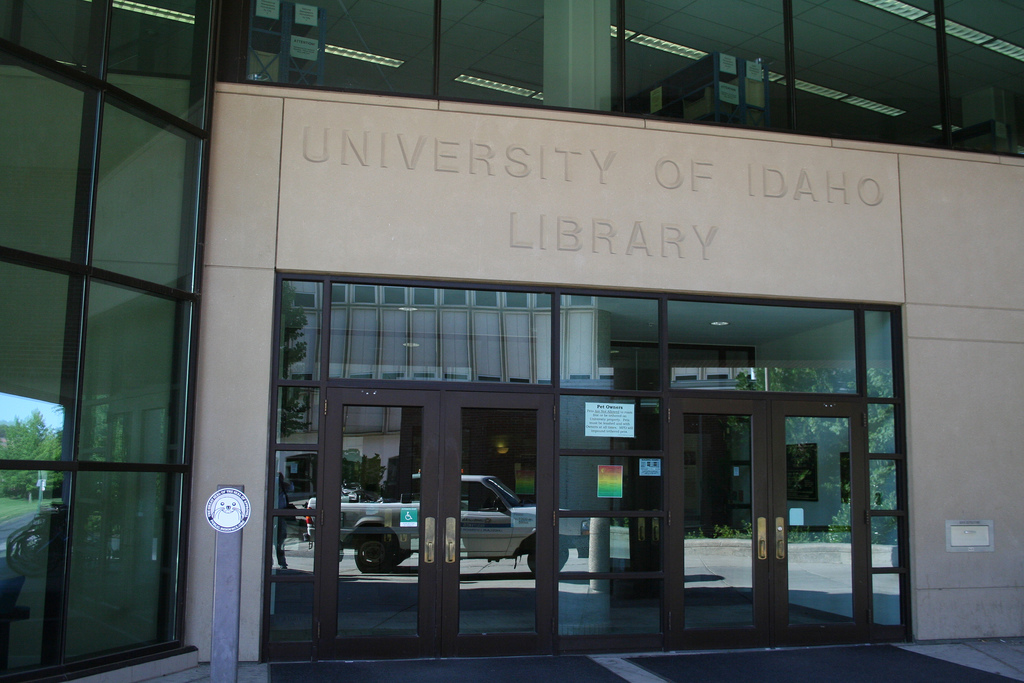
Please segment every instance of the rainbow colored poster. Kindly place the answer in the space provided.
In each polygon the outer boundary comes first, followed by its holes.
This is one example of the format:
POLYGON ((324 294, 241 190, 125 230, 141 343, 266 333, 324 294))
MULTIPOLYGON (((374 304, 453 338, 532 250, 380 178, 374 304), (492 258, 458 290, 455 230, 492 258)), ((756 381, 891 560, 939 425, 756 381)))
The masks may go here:
POLYGON ((623 494, 623 466, 619 465, 598 465, 598 489, 597 496, 600 498, 622 498, 623 494))

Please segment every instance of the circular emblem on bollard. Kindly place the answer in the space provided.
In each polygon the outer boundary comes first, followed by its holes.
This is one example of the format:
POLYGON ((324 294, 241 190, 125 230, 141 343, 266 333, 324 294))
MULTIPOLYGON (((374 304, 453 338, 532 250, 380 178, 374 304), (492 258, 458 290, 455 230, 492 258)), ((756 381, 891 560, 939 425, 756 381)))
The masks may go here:
POLYGON ((250 503, 242 491, 234 488, 223 488, 216 491, 209 499, 206 506, 206 517, 211 527, 220 532, 230 533, 240 530, 248 521, 250 514, 250 503))

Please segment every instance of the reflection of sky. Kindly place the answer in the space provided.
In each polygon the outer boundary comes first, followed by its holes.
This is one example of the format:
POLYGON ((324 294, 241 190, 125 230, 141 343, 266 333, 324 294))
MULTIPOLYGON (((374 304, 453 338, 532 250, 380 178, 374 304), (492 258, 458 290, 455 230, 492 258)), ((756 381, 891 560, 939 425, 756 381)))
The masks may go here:
POLYGON ((39 410, 46 425, 51 428, 63 429, 64 423, 63 408, 58 404, 35 400, 0 392, 0 422, 13 422, 14 418, 26 419, 31 416, 32 410, 39 410))

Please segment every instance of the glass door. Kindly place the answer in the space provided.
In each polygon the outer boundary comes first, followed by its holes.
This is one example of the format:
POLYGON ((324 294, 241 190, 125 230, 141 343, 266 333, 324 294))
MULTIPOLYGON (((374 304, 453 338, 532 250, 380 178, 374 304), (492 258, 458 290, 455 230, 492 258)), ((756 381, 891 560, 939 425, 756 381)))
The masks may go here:
POLYGON ((670 416, 671 481, 670 494, 672 552, 675 581, 671 581, 669 647, 753 647, 866 641, 868 605, 864 495, 864 434, 857 404, 734 400, 683 400, 674 402, 670 416), (678 510, 682 510, 682 529, 678 523, 678 510))
POLYGON ((856 404, 776 402, 772 408, 773 505, 769 518, 772 557, 775 567, 773 586, 776 594, 773 624, 776 644, 789 645, 867 641, 868 637, 868 580, 864 466, 866 450, 864 421, 856 404))
POLYGON ((551 483, 553 431, 553 404, 550 396, 448 393, 445 404, 446 465, 441 505, 445 539, 440 609, 443 626, 441 656, 550 652, 552 613, 550 601, 540 598, 551 593, 554 571, 554 522, 551 483))
POLYGON ((768 513, 770 464, 766 456, 768 428, 764 401, 728 401, 686 400, 674 402, 670 414, 671 474, 670 499, 673 566, 682 567, 671 587, 672 602, 669 636, 669 647, 762 647, 768 645, 771 604, 770 575, 765 524, 768 513))
POLYGON ((550 408, 551 398, 448 392, 360 390, 328 390, 326 455, 323 466, 322 500, 313 502, 314 515, 323 528, 310 534, 316 546, 318 659, 448 656, 489 652, 522 653, 550 649, 550 633, 538 625, 551 623, 550 608, 538 596, 550 587, 549 579, 537 578, 552 570, 553 528, 537 524, 537 519, 551 519, 551 493, 542 470, 551 466, 552 421, 550 408))
POLYGON ((359 390, 328 390, 326 412, 327 425, 320 500, 315 501, 316 519, 323 529, 310 530, 315 545, 316 571, 319 578, 315 620, 318 659, 429 656, 436 648, 435 632, 439 560, 437 530, 440 460, 440 404, 438 392, 359 390))

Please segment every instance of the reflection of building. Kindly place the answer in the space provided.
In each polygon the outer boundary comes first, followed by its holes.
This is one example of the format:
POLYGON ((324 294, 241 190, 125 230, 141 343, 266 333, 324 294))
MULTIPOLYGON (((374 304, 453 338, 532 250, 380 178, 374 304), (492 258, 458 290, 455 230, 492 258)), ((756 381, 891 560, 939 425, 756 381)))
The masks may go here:
MULTIPOLYGON (((64 675, 156 658, 182 664, 209 656, 212 534, 198 511, 217 483, 244 483, 254 508, 245 539, 242 659, 590 651, 1021 635, 1017 496, 1021 402, 1021 149, 1024 9, 996 0, 687 3, 607 2, 360 3, 349 13, 335 3, 165 1, 64 3, 11 0, 0 16, 0 322, 0 505, 0 619, 10 624, 0 679, 64 675), (448 518, 461 520, 459 474, 496 477, 540 511, 507 522, 526 532, 537 575, 514 564, 517 601, 504 602, 481 581, 467 595, 457 573, 418 565, 418 545, 400 562, 372 556, 403 543, 401 526, 338 545, 334 501, 418 503, 446 552, 448 518), (367 625, 410 600, 420 608, 391 622, 438 646, 407 643, 367 625), (989 539, 974 546, 934 536, 943 521, 989 539), (27 427, 34 408, 56 408, 64 424, 27 427), (503 636, 489 639, 491 624, 479 604, 505 615, 503 636), (371 581, 405 593, 359 594, 371 581), (801 583, 819 569, 830 591, 801 583), (216 32, 220 51, 214 79, 210 47, 216 32)), ((509 553, 436 562, 498 574, 508 571, 509 553)), ((470 521, 486 529, 489 500, 470 521)))

